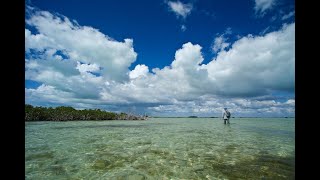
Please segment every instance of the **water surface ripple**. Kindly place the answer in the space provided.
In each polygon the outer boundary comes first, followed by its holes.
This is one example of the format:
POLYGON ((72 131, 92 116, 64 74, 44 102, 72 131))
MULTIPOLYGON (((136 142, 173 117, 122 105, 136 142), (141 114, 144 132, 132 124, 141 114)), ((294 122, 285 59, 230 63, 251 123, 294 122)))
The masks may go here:
POLYGON ((222 120, 213 118, 152 118, 146 121, 87 121, 53 122, 26 122, 25 129, 25 161, 26 179, 141 179, 295 179, 295 118, 231 118, 231 125, 224 125, 222 120))

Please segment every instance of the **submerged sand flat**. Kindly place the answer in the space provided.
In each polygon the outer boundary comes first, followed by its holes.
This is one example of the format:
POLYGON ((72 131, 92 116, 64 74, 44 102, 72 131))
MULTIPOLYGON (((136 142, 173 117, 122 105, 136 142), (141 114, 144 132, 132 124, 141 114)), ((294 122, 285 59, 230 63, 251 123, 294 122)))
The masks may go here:
POLYGON ((26 179, 264 179, 294 179, 295 161, 295 118, 231 118, 231 125, 224 125, 222 120, 214 118, 152 118, 146 121, 86 121, 64 122, 26 122, 25 147, 25 161, 26 179))

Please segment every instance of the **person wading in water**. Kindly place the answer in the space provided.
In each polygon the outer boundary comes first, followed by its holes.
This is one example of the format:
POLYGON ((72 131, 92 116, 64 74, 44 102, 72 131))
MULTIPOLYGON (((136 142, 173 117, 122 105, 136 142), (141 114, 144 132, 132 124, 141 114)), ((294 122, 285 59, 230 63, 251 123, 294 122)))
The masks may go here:
POLYGON ((224 121, 224 124, 228 124, 226 123, 230 124, 230 121, 229 120, 231 116, 231 113, 226 109, 228 108, 224 108, 224 111, 222 117, 224 121))

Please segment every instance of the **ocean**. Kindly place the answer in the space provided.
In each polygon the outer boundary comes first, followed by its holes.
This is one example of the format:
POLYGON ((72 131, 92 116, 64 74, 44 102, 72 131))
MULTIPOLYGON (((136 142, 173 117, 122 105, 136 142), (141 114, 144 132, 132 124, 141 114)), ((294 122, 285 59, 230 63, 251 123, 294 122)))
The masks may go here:
POLYGON ((49 122, 42 121, 36 122, 25 122, 25 179, 127 179, 131 180, 142 179, 295 179, 295 118, 230 118, 230 124, 225 125, 221 119, 217 118, 150 118, 144 121, 83 121, 49 122))

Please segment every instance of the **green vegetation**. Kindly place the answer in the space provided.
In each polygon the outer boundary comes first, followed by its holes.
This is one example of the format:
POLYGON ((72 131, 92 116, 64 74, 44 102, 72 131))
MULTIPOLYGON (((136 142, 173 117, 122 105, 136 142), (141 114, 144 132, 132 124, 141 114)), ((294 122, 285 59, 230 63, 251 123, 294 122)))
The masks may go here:
POLYGON ((91 109, 77 110, 71 107, 61 106, 55 108, 49 107, 50 108, 44 107, 35 107, 31 105, 27 104, 25 106, 25 121, 64 121, 87 120, 144 120, 147 118, 144 116, 139 116, 129 115, 125 113, 120 113, 120 114, 112 112, 109 112, 98 109, 91 109))

